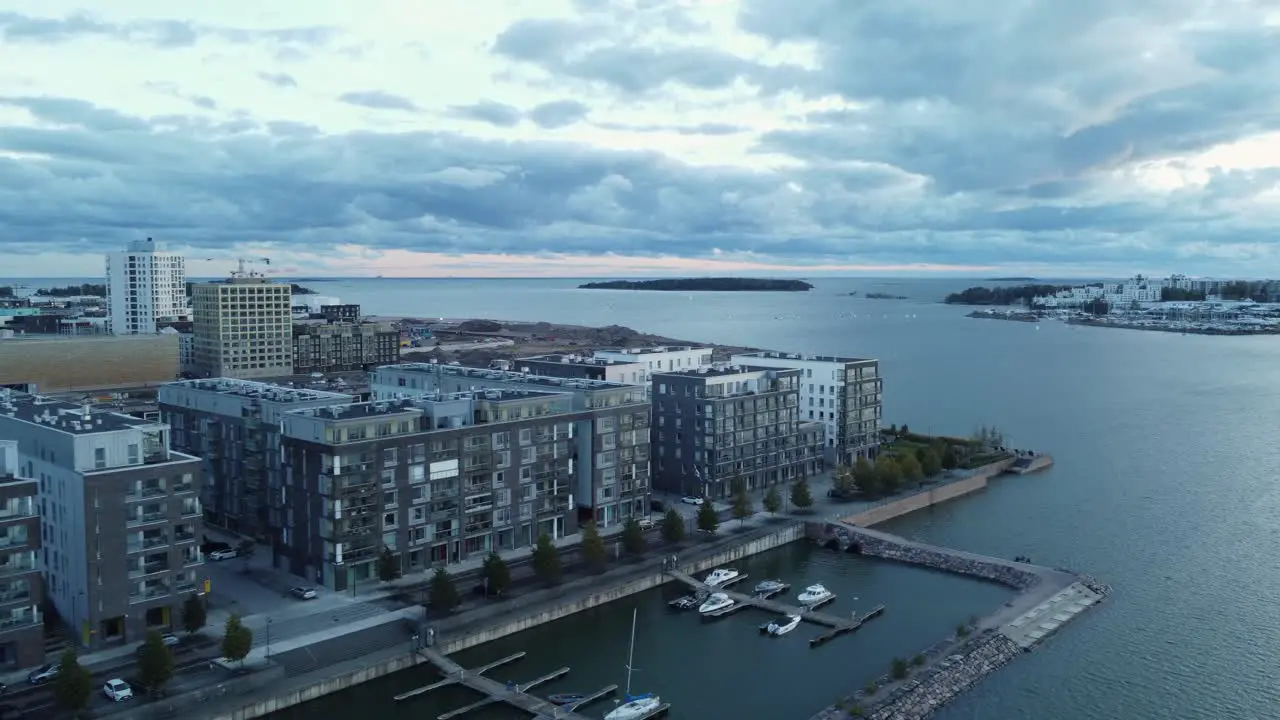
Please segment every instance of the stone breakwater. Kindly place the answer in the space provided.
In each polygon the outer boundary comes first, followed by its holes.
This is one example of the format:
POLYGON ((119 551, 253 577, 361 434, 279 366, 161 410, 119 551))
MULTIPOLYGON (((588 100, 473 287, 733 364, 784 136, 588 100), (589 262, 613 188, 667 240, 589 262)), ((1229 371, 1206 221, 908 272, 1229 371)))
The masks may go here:
POLYGON ((899 538, 842 525, 830 524, 826 531, 827 537, 839 544, 842 550, 849 550, 866 556, 927 567, 934 569, 980 578, 1020 590, 1028 589, 1040 581, 1040 575, 1017 564, 965 553, 906 543, 899 538))
POLYGON ((986 675, 1007 664, 1023 652, 1017 644, 998 632, 988 631, 988 633, 967 643, 954 654, 963 657, 939 664, 911 679, 873 705, 863 705, 862 717, 872 720, 921 720, 931 716, 944 705, 982 680, 986 675))

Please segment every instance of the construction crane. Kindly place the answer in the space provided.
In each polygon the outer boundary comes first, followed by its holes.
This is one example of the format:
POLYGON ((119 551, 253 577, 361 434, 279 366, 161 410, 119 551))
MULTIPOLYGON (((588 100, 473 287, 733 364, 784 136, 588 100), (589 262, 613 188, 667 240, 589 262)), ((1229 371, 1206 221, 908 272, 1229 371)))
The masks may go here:
MULTIPOLYGON (((232 278, 259 277, 263 277, 265 273, 256 273, 250 269, 246 269, 248 265, 256 264, 260 263, 270 267, 270 258, 263 258, 237 258, 237 270, 231 273, 232 278)), ((207 261, 216 261, 222 258, 203 258, 207 261)))

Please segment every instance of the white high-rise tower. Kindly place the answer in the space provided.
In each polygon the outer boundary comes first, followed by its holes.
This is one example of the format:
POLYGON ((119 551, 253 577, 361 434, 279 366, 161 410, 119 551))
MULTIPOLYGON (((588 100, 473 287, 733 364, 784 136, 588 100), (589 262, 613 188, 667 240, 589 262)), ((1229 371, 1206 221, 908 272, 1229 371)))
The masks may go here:
POLYGON ((158 331, 158 323, 168 320, 183 321, 190 319, 190 310, 186 292, 185 258, 180 254, 165 251, 163 245, 149 238, 144 241, 131 242, 125 251, 107 254, 106 273, 111 332, 116 335, 153 334, 158 331))

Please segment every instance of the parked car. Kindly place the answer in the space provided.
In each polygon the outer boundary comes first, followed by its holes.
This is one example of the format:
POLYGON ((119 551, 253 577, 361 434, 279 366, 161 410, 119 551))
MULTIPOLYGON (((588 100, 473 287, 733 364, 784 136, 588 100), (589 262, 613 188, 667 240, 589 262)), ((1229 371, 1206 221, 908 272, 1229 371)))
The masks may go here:
POLYGON ((218 541, 206 541, 201 543, 200 548, 201 553, 207 556, 215 552, 222 550, 228 550, 233 549, 231 545, 227 543, 218 541))
POLYGON ((685 496, 681 498, 681 502, 687 504, 697 506, 701 506, 703 503, 703 499, 697 496, 693 496, 685 496))
POLYGON ((207 559, 214 561, 218 561, 235 558, 239 555, 235 549, 221 549, 207 555, 207 559))
POLYGON ((133 698, 133 692, 131 687, 123 680, 118 678, 109 680, 103 685, 103 691, 107 698, 115 702, 121 702, 133 698))
POLYGON ((655 525, 655 521, 651 515, 638 517, 637 521, 640 527, 645 530, 653 528, 655 525))
POLYGON ((306 600, 316 599, 318 595, 314 589, 300 586, 296 586, 289 589, 290 594, 299 599, 306 600))
POLYGON ((39 685, 54 680, 60 672, 60 664, 56 663, 51 663, 43 666, 31 672, 28 676, 28 681, 34 685, 39 685))

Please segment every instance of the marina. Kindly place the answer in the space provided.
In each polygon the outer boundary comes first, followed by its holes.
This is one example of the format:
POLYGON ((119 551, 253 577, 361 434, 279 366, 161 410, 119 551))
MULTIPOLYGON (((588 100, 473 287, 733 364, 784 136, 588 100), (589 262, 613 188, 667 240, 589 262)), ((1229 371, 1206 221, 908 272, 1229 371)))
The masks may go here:
MULTIPOLYGON (((437 720, 448 720, 493 704, 505 703, 538 717, 550 717, 562 720, 587 720, 585 716, 577 715, 569 708, 563 708, 541 698, 528 694, 529 690, 567 675, 570 671, 570 667, 563 667, 522 684, 510 683, 505 684, 485 676, 484 672, 523 658, 527 654, 523 652, 514 654, 479 668, 469 671, 443 654, 431 648, 422 648, 419 652, 445 676, 444 680, 394 696, 396 701, 406 700, 446 686, 463 685, 485 696, 480 700, 437 716, 437 720)), ((603 691, 588 697, 593 700, 607 693, 603 691)), ((584 704, 585 700, 576 703, 574 707, 584 704)))

